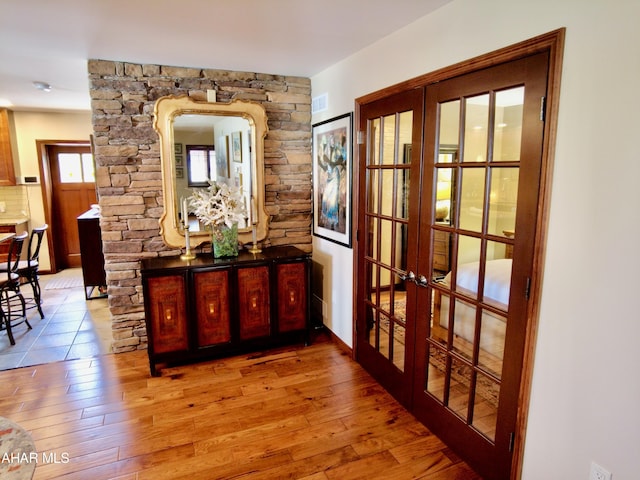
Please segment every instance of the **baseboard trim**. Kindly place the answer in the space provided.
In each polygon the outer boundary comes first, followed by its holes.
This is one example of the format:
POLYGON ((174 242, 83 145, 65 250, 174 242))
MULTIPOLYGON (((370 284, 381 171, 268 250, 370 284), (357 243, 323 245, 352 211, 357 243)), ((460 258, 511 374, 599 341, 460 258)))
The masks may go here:
POLYGON ((336 344, 340 349, 346 353, 352 358, 353 358, 353 350, 336 335, 330 329, 325 326, 324 329, 329 335, 332 342, 336 344))

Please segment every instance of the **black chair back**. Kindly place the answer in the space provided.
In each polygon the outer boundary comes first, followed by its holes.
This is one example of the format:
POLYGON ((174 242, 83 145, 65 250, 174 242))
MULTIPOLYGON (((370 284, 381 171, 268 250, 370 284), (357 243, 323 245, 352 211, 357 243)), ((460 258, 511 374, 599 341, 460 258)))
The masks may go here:
POLYGON ((27 262, 28 268, 32 268, 32 265, 36 265, 39 259, 39 254, 42 241, 44 234, 48 228, 47 223, 42 226, 33 228, 31 234, 28 245, 28 255, 27 262))
POLYGON ((12 237, 11 242, 9 249, 7 261, 7 265, 8 281, 12 281, 17 279, 18 275, 17 273, 22 252, 23 246, 25 240, 28 235, 27 232, 23 232, 22 234, 12 237))

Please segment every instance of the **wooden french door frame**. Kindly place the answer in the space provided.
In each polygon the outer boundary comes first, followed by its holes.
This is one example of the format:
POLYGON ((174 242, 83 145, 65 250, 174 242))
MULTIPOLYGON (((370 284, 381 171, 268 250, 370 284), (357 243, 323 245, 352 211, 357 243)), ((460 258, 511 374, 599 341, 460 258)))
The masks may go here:
POLYGON ((54 239, 57 233, 53 221, 53 195, 51 165, 48 150, 49 147, 58 146, 89 146, 91 142, 80 140, 36 140, 36 145, 39 161, 40 180, 45 222, 49 225, 49 232, 46 236, 50 259, 50 273, 55 273, 59 271, 54 245, 54 239))
MULTIPOLYGON (((511 467, 511 478, 515 479, 520 478, 521 474, 530 397, 543 273, 543 265, 545 254, 552 172, 558 113, 559 95, 565 32, 562 28, 508 47, 465 61, 356 99, 355 112, 355 125, 360 125, 360 110, 362 106, 380 99, 415 88, 421 88, 445 80, 523 58, 537 53, 549 52, 549 67, 547 85, 547 93, 544 109, 545 121, 544 125, 539 194, 539 206, 535 220, 533 272, 529 293, 530 300, 527 306, 527 325, 525 334, 523 358, 518 407, 516 417, 516 428, 511 467)), ((363 280, 356 275, 354 282, 354 323, 353 328, 354 356, 358 350, 358 338, 356 327, 359 304, 357 295, 361 287, 358 283, 363 280)), ((358 222, 354 222, 354 239, 354 270, 358 271, 359 262, 364 246, 363 239, 357 229, 358 222)), ((364 192, 360 192, 355 182, 354 187, 354 211, 361 215, 364 192)), ((360 177, 361 149, 355 149, 354 168, 354 180, 360 177)))

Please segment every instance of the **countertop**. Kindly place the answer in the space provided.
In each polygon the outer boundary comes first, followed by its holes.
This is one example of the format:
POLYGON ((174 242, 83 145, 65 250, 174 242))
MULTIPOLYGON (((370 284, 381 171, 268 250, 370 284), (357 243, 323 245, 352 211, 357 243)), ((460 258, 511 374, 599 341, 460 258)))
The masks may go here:
POLYGON ((29 217, 25 216, 5 216, 0 213, 0 226, 15 226, 29 221, 29 217))
POLYGON ((100 217, 100 210, 98 209, 93 208, 76 217, 79 220, 84 220, 99 219, 100 217))

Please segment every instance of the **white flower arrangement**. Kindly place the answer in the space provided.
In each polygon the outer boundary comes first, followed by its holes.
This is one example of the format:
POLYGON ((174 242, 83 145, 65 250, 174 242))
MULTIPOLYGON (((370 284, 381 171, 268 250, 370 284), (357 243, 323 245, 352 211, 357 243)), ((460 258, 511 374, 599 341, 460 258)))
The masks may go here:
POLYGON ((188 199, 189 204, 194 215, 205 225, 211 226, 212 230, 217 230, 224 225, 230 228, 246 218, 246 207, 244 203, 244 198, 240 189, 235 187, 231 187, 224 183, 218 183, 215 181, 209 181, 209 187, 205 189, 196 189, 188 199))

